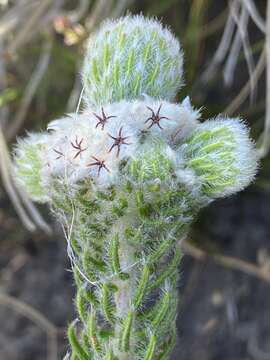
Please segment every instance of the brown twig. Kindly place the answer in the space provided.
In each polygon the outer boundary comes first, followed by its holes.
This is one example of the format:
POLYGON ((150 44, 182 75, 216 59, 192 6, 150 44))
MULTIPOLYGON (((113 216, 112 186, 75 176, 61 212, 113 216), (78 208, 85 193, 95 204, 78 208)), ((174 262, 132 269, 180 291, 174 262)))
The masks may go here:
POLYGON ((0 304, 13 309, 14 310, 24 316, 30 320, 46 332, 47 336, 47 360, 57 360, 58 349, 57 338, 57 334, 58 330, 56 326, 52 323, 38 311, 32 307, 21 301, 7 294, 0 292, 0 304))
POLYGON ((4 268, 0 270, 0 279, 2 280, 4 279, 5 281, 9 280, 11 276, 12 276, 19 270, 24 266, 27 261, 29 257, 26 253, 19 253, 12 258, 4 268))
POLYGON ((120 16, 124 13, 126 9, 133 4, 134 0, 118 0, 118 1, 115 6, 112 12, 111 11, 111 16, 112 18, 116 18, 120 16))
POLYGON ((16 3, 11 7, 8 7, 7 9, 1 17, 0 20, 0 38, 8 37, 7 36, 7 34, 9 34, 13 32, 16 28, 17 27, 24 22, 27 17, 27 14, 32 14, 38 6, 39 4, 35 1, 21 1, 16 3))
MULTIPOLYGON (((0 56, 0 90, 1 92, 8 87, 7 74, 6 64, 5 60, 3 56, 0 56)), ((8 104, 3 105, 5 106, 0 107, 0 124, 3 128, 8 122, 9 112, 9 108, 8 104)), ((0 36, 0 54, 2 53, 3 49, 3 42, 0 36)))
MULTIPOLYGON (((241 13, 239 16, 236 6, 232 6, 229 1, 229 7, 232 15, 237 27, 237 35, 239 34, 241 41, 243 49, 244 55, 247 65, 248 71, 250 78, 250 84, 251 90, 250 95, 251 103, 256 97, 257 87, 257 83, 254 83, 252 75, 254 71, 254 61, 251 49, 248 31, 247 27, 249 19, 249 14, 245 7, 243 6, 243 2, 241 2, 241 13)), ((234 70, 232 67, 231 76, 233 78, 234 70)), ((232 47, 230 51, 231 54, 232 47)))
POLYGON ((77 6, 74 10, 67 12, 66 16, 68 17, 70 21, 74 23, 78 22, 84 17, 87 12, 89 8, 90 2, 89 0, 79 0, 77 6))
POLYGON ((98 24, 109 15, 112 8, 113 3, 112 0, 98 0, 100 1, 96 1, 92 11, 90 15, 86 18, 85 22, 85 26, 88 34, 92 32, 97 25, 98 24))
MULTIPOLYGON (((220 65, 223 61, 227 54, 229 50, 233 35, 236 24, 230 11, 229 13, 219 45, 213 56, 211 61, 201 76, 201 82, 206 83, 214 78, 220 65)), ((239 3, 234 1, 235 7, 236 5, 236 9, 235 11, 239 12, 239 3)))
POLYGON ((266 50, 266 65, 267 63, 266 70, 266 101, 265 122, 264 129, 263 133, 261 137, 262 140, 261 145, 259 149, 259 155, 264 158, 267 154, 269 150, 269 146, 270 126, 270 0, 268 0, 267 4, 266 19, 266 46, 265 44, 266 50))
POLYGON ((29 16, 28 20, 15 38, 13 42, 9 45, 7 49, 7 53, 13 55, 17 50, 20 47, 27 42, 29 38, 29 34, 36 33, 33 30, 49 7, 53 2, 52 0, 43 0, 34 12, 29 16))
POLYGON ((18 187, 15 181, 14 169, 9 155, 7 146, 4 135, 0 125, 0 151, 1 155, 0 160, 0 178, 2 179, 3 185, 17 213, 25 227, 30 231, 33 232, 36 230, 37 226, 48 234, 50 234, 50 228, 42 218, 38 211, 33 204, 26 194, 22 189, 18 187))
POLYGON ((264 33, 266 33, 266 25, 264 19, 261 17, 253 0, 246 0, 242 1, 243 4, 249 12, 250 16, 259 29, 264 33))
MULTIPOLYGON (((229 115, 229 116, 234 114, 235 112, 247 98, 249 94, 251 89, 250 82, 250 78, 247 83, 244 86, 239 93, 233 100, 226 108, 224 111, 225 114, 229 115)), ((254 82, 258 82, 262 74, 265 67, 266 60, 265 57, 265 49, 264 49, 261 54, 257 64, 253 73, 251 76, 252 77, 254 82)))
POLYGON ((8 141, 14 138, 24 121, 26 117, 28 109, 40 83, 44 76, 48 67, 51 55, 52 43, 51 38, 45 42, 39 59, 36 67, 27 85, 21 102, 18 110, 13 120, 10 125, 7 129, 6 134, 8 141))
POLYGON ((199 261, 205 261, 210 260, 217 264, 222 266, 233 270, 237 270, 264 281, 270 284, 270 273, 263 270, 263 269, 256 265, 241 259, 233 257, 216 254, 210 254, 203 250, 193 245, 185 239, 183 239, 180 245, 184 253, 189 255, 195 259, 199 261))
POLYGON ((241 10, 240 16, 232 10, 232 14, 237 25, 238 23, 238 28, 236 32, 232 41, 231 47, 224 66, 223 76, 224 82, 226 86, 231 86, 234 80, 234 75, 238 60, 241 49, 243 45, 243 38, 247 38, 247 30, 249 19, 249 13, 244 6, 241 10))
POLYGON ((32 232, 36 230, 35 225, 32 220, 28 215, 22 205, 19 197, 17 193, 13 184, 12 185, 10 170, 11 165, 9 156, 5 139, 1 127, 0 129, 0 147, 1 151, 0 168, 0 175, 5 189, 14 207, 22 222, 27 229, 32 232))
POLYGON ((201 40, 210 36, 213 34, 215 34, 223 27, 226 22, 228 15, 228 8, 224 8, 226 9, 224 10, 213 19, 203 26, 198 36, 201 40))

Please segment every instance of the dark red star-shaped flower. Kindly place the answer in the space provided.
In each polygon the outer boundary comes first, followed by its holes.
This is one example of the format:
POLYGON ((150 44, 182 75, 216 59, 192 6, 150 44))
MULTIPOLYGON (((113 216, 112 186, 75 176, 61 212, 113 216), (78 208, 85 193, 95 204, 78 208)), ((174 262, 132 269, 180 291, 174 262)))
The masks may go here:
POLYGON ((76 135, 75 143, 71 142, 72 147, 76 150, 77 150, 75 155, 74 155, 73 159, 77 158, 81 153, 87 149, 88 148, 82 148, 83 137, 79 142, 76 135))
POLYGON ((114 142, 109 150, 110 153, 112 151, 114 147, 117 147, 117 152, 116 156, 118 157, 120 152, 120 149, 121 145, 130 145, 130 143, 126 142, 126 138, 127 139, 131 136, 122 136, 122 131, 123 127, 121 127, 118 133, 118 136, 115 137, 109 134, 108 134, 114 141, 114 142))
POLYGON ((146 123, 150 121, 151 121, 151 123, 148 128, 148 129, 152 127, 153 125, 157 125, 160 129, 163 129, 160 124, 160 120, 165 119, 170 120, 166 117, 162 116, 160 116, 160 112, 162 105, 162 103, 159 107, 157 112, 155 113, 153 109, 147 106, 147 107, 151 112, 152 113, 151 116, 144 122, 146 123))
POLYGON ((107 116, 104 111, 104 110, 103 106, 101 109, 102 115, 99 115, 95 113, 93 113, 94 115, 98 120, 97 125, 96 123, 96 127, 97 129, 100 124, 101 127, 103 131, 104 129, 104 127, 107 122, 110 118, 114 118, 117 116, 110 115, 112 116, 107 116))
POLYGON ((89 163, 87 166, 87 167, 98 166, 98 176, 100 175, 100 171, 104 168, 106 171, 110 172, 109 168, 105 165, 105 161, 103 160, 101 160, 93 156, 92 157, 93 160, 94 158, 95 162, 89 163))

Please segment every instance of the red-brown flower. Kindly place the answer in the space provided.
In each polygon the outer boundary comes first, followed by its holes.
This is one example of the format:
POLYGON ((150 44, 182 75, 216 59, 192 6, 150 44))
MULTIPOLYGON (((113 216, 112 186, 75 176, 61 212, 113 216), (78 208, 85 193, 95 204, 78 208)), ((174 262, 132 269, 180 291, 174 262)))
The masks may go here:
POLYGON ((88 148, 82 148, 83 137, 79 142, 76 135, 75 143, 71 142, 72 147, 76 150, 77 150, 75 155, 74 155, 73 159, 77 158, 81 153, 87 149, 88 148))
POLYGON ((104 129, 104 127, 107 122, 110 118, 114 118, 117 116, 107 116, 104 111, 104 110, 103 106, 101 109, 102 113, 102 115, 99 115, 95 113, 93 113, 94 115, 98 120, 97 125, 96 123, 96 127, 97 129, 100 124, 103 131, 104 129))
POLYGON ((147 108, 152 112, 151 116, 144 122, 146 123, 150 121, 153 122, 149 125, 148 129, 152 127, 153 125, 157 125, 160 129, 163 129, 160 124, 160 120, 165 119, 170 120, 166 117, 162 116, 160 116, 160 112, 162 105, 162 103, 159 107, 157 112, 155 113, 153 109, 147 106, 147 108))
POLYGON ((103 160, 101 160, 93 156, 92 157, 95 161, 96 162, 89 163, 87 166, 87 167, 98 166, 98 176, 100 175, 100 171, 104 168, 106 171, 110 172, 109 168, 105 165, 105 161, 103 160))
POLYGON ((110 153, 112 151, 114 147, 117 147, 117 152, 116 156, 118 157, 120 152, 120 149, 121 145, 130 145, 130 143, 126 142, 126 138, 127 139, 131 136, 122 136, 122 131, 123 127, 121 127, 118 133, 118 136, 115 137, 109 134, 108 135, 115 141, 109 150, 110 153))

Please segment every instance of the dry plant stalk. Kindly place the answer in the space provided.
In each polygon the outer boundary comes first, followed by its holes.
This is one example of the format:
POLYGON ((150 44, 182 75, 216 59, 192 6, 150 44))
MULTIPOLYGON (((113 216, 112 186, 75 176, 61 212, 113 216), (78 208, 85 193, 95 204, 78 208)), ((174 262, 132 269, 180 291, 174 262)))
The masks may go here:
POLYGON ((243 49, 245 58, 248 66, 249 75, 250 79, 231 103, 226 108, 224 111, 225 114, 231 115, 236 112, 249 95, 252 104, 256 98, 257 84, 266 68, 266 87, 265 110, 265 115, 264 128, 258 142, 258 155, 262 158, 268 155, 270 144, 270 78, 269 74, 270 60, 269 50, 270 46, 270 1, 266 1, 266 16, 264 20, 258 10, 253 0, 230 0, 228 5, 229 13, 220 43, 215 53, 211 62, 204 72, 201 78, 203 82, 207 82, 214 77, 222 63, 225 61, 225 65, 223 74, 225 84, 231 86, 235 76, 236 66, 239 59, 241 47, 243 49), (249 41, 248 26, 249 19, 252 20, 265 37, 265 44, 258 61, 256 65, 254 64, 251 46, 249 41))

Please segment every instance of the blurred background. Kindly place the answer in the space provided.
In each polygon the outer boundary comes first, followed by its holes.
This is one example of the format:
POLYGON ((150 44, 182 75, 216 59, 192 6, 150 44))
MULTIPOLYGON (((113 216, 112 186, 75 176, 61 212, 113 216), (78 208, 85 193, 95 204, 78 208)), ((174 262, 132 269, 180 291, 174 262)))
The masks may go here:
POLYGON ((181 244, 186 255, 179 270, 182 274, 179 289, 178 342, 171 360, 270 360, 270 158, 269 154, 270 140, 270 1, 262 0, 98 0, 0 0, 0 269, 0 360, 51 360, 62 359, 68 348, 65 327, 75 316, 72 304, 75 289, 66 252, 66 245, 61 229, 46 207, 35 208, 24 193, 15 186, 11 160, 13 145, 17 137, 25 135, 27 131, 38 131, 44 129, 49 121, 76 110, 81 91, 80 71, 86 38, 107 18, 116 18, 128 12, 156 16, 171 28, 180 40, 185 53, 185 84, 176 101, 189 94, 194 105, 202 110, 202 120, 220 113, 245 118, 251 126, 253 138, 257 141, 259 154, 262 158, 260 172, 256 182, 243 192, 227 199, 219 200, 200 213, 188 240, 181 244))

